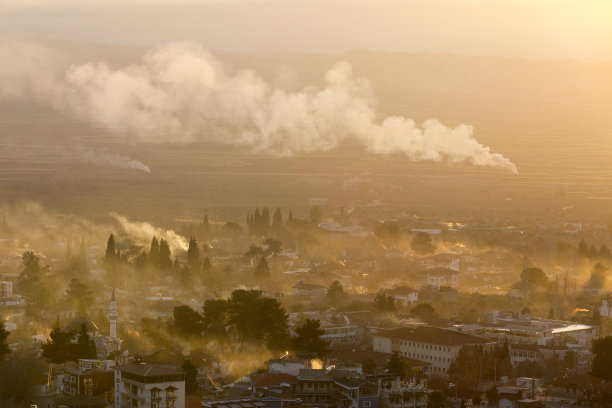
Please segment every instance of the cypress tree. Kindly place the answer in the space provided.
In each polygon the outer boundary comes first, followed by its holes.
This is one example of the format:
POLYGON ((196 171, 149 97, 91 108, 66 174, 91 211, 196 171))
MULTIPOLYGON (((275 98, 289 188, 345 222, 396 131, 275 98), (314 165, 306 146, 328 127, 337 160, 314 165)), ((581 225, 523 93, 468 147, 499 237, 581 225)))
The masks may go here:
POLYGON ((117 257, 116 255, 115 244, 114 235, 111 233, 107 241, 107 246, 104 261, 104 265, 107 266, 115 265, 117 257))
POLYGON ((160 266, 160 246, 158 241, 155 236, 154 236, 151 242, 151 244, 149 254, 149 258, 150 262, 153 266, 158 267, 160 266))
POLYGON ((161 269, 169 269, 172 267, 171 254, 168 243, 162 238, 159 245, 159 265, 161 269))
POLYGON ((187 254, 187 261, 190 269, 195 271, 199 271, 200 265, 201 265, 199 248, 197 242, 194 237, 191 237, 189 243, 187 254))

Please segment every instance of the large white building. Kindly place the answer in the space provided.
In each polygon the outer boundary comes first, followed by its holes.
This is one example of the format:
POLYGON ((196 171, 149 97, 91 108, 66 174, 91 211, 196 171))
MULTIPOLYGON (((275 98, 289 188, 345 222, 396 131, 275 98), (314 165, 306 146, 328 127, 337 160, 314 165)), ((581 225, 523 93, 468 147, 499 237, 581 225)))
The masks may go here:
POLYGON ((130 407, 141 408, 183 408, 185 404, 185 374, 181 371, 158 367, 152 365, 139 363, 115 367, 115 393, 114 408, 130 407))
POLYGON ((373 351, 392 353, 397 352, 402 356, 430 363, 431 365, 430 373, 434 375, 445 375, 450 365, 456 358, 461 348, 466 345, 479 345, 488 348, 493 348, 496 342, 451 330, 425 326, 420 326, 413 328, 405 327, 384 331, 373 335, 373 351))
POLYGON ((459 279, 460 273, 454 270, 447 268, 435 268, 426 270, 426 284, 436 287, 444 286, 448 286, 456 289, 459 285, 459 279))
POLYGON ((395 301, 399 303, 403 306, 407 306, 418 302, 418 291, 407 286, 399 286, 391 289, 384 290, 385 294, 393 297, 395 301))

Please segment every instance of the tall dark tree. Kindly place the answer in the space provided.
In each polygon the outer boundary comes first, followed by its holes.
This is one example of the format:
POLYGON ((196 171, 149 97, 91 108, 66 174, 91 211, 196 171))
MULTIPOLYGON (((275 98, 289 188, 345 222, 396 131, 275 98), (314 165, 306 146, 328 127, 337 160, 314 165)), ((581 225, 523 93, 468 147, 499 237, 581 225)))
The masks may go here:
POLYGON ((431 236, 424 232, 417 232, 414 236, 411 241, 411 249, 415 252, 420 255, 426 255, 432 253, 436 250, 436 246, 432 242, 431 236))
POLYGON ((152 239, 149 252, 149 260, 151 264, 155 267, 159 267, 160 265, 160 245, 155 235, 152 239))
POLYGON ((252 217, 253 229, 253 231, 254 235, 258 236, 262 234, 262 221, 260 213, 258 208, 256 208, 254 213, 252 217))
POLYGON ((267 246, 266 251, 268 254, 272 254, 273 256, 277 256, 280 252, 282 248, 282 243, 279 239, 269 238, 264 241, 264 244, 267 246))
POLYGON ((375 301, 375 305, 378 310, 382 312, 390 312, 394 313, 396 310, 395 300, 392 296, 388 296, 381 292, 376 296, 375 301))
POLYGON ((282 230, 284 224, 280 207, 277 207, 273 215, 271 228, 273 233, 275 234, 279 234, 282 230))
POLYGON ((578 252, 581 256, 586 257, 590 256, 589 255, 589 251, 586 243, 584 239, 582 239, 579 244, 578 247, 578 252))
POLYGON ((593 342, 592 349, 594 356, 592 363, 591 375, 609 380, 612 380, 612 336, 606 336, 608 337, 595 339, 593 342))
POLYGON ((162 238, 159 245, 159 267, 163 270, 167 270, 172 268, 171 253, 169 246, 166 240, 162 238))
POLYGON ((7 339, 9 335, 10 334, 8 330, 6 330, 4 322, 0 322, 0 361, 4 359, 4 357, 10 353, 10 349, 8 344, 7 339))
POLYGON ((602 264, 598 262, 594 266, 592 271, 588 282, 588 286, 593 289, 602 289, 604 286, 609 273, 609 268, 602 264))
POLYGON ((344 290, 342 286, 339 281, 335 280, 328 289, 327 294, 328 299, 333 303, 337 304, 344 301, 348 299, 348 294, 344 290))
POLYGON ((87 284, 83 283, 80 279, 73 278, 70 282, 67 290, 66 291, 66 296, 67 300, 77 307, 78 310, 81 315, 87 315, 87 313, 93 304, 95 299, 92 291, 87 284))
POLYGON ((474 345, 465 345, 460 350, 455 360, 450 365, 448 372, 450 378, 462 388, 471 390, 476 388, 485 375, 490 369, 494 361, 491 356, 482 346, 474 345))
POLYGON ((270 221, 271 223, 270 215, 269 211, 267 207, 264 207, 261 217, 261 235, 265 235, 269 234, 270 228, 270 221))
POLYGON ((25 251, 22 256, 22 262, 24 269, 20 275, 17 283, 22 295, 26 298, 29 307, 31 307, 33 312, 42 310, 52 303, 57 293, 58 281, 52 277, 48 267, 41 267, 39 257, 30 251, 25 251))
POLYGON ((606 245, 602 245, 599 250, 599 258, 606 261, 611 261, 612 259, 612 254, 609 249, 606 245))
POLYGON ((206 213, 204 216, 204 218, 200 228, 200 237, 203 239, 209 239, 211 234, 211 229, 208 216, 206 213))
POLYGON ((269 278, 270 274, 270 272, 268 264, 265 257, 262 256, 259 261, 255 268, 254 273, 254 277, 257 279, 265 279, 269 278))
POLYGON ((189 243, 187 254, 187 263, 190 269, 197 272, 200 268, 201 264, 200 257, 200 253, 197 241, 194 237, 191 237, 189 243))
POLYGON ((202 322, 204 333, 208 336, 218 340, 223 340, 228 336, 227 328, 230 324, 228 320, 228 315, 229 301, 222 299, 207 299, 203 307, 203 313, 202 322))
POLYGON ((545 287, 550 283, 546 275, 540 268, 534 267, 528 267, 523 270, 520 275, 521 281, 529 285, 534 286, 545 287))
POLYGON ((287 314, 276 299, 264 297, 261 291, 251 290, 236 290, 232 292, 227 311, 229 320, 241 342, 257 342, 262 343, 273 351, 285 350, 288 343, 289 338, 287 318, 287 314))
POLYGON ((363 374, 371 375, 376 373, 377 367, 376 363, 371 357, 367 357, 361 362, 362 370, 363 374))
POLYGON ((190 395, 197 391, 198 389, 197 375, 198 373, 196 366, 189 360, 185 359, 181 367, 185 374, 185 394, 190 395))
POLYGON ((74 332, 65 333, 61 328, 57 327, 51 331, 49 341, 42 345, 42 357, 46 359, 49 363, 62 364, 68 361, 72 360, 73 352, 73 345, 72 341, 75 334, 74 332))
POLYGON ((385 222, 375 227, 374 232, 375 236, 381 240, 387 246, 393 246, 397 245, 401 237, 401 232, 399 226, 396 222, 385 222))
POLYGON ((202 315, 197 312, 188 306, 175 306, 173 313, 174 323, 169 325, 169 330, 173 333, 185 338, 191 338, 200 336, 203 330, 202 315))
POLYGON ((72 343, 71 352, 71 360, 76 361, 79 359, 95 359, 97 356, 96 352, 96 348, 94 340, 89 335, 85 324, 82 324, 80 329, 74 337, 76 341, 72 343))
POLYGON ((315 224, 319 224, 321 221, 323 214, 322 209, 318 206, 315 205, 311 207, 310 212, 310 221, 315 224))
POLYGON ((104 261, 104 265, 108 267, 113 267, 117 262, 117 253, 114 235, 111 233, 107 241, 107 245, 105 255, 104 261))
POLYGON ((213 270, 213 266, 211 262, 209 257, 204 257, 203 261, 202 262, 202 271, 205 273, 209 273, 213 270))
POLYGON ((386 368, 389 374, 398 377, 405 377, 406 366, 404 362, 397 351, 392 354, 392 355, 387 363, 386 368))
POLYGON ((433 307, 428 303, 419 303, 415 307, 411 309, 411 313, 419 318, 425 322, 432 323, 436 321, 439 317, 437 313, 433 307))
POLYGON ((326 333, 320 326, 320 322, 321 321, 307 318, 303 324, 296 329, 297 336, 292 339, 292 347, 295 353, 308 359, 321 358, 328 354, 329 350, 329 342, 321 337, 326 333))

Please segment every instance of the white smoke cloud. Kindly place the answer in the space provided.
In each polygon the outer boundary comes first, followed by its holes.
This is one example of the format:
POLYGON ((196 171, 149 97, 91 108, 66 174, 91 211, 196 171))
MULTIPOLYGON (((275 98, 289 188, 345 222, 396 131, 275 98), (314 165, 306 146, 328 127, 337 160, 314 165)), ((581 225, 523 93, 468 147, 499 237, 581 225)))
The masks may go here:
POLYGON ((121 226, 125 233, 137 240, 143 242, 150 242, 153 236, 155 236, 159 239, 163 238, 167 241, 172 253, 176 253, 177 250, 187 251, 188 247, 188 243, 186 239, 172 230, 167 230, 159 228, 147 222, 140 222, 130 221, 125 217, 113 212, 109 215, 114 218, 121 226))
POLYGON ((139 161, 126 156, 121 155, 101 150, 96 150, 84 147, 80 147, 75 149, 69 150, 71 156, 78 160, 102 166, 109 166, 126 169, 133 169, 142 171, 147 173, 151 172, 150 168, 146 165, 139 161))
POLYGON ((289 92, 272 87, 252 71, 244 70, 230 76, 212 55, 197 45, 188 43, 172 43, 152 50, 143 57, 142 63, 115 69, 103 63, 89 63, 70 67, 58 86, 42 94, 52 98, 53 104, 70 114, 76 113, 87 120, 134 139, 149 142, 187 142, 210 139, 234 145, 249 146, 254 152, 288 156, 302 152, 329 151, 345 139, 356 138, 368 150, 377 154, 405 153, 410 160, 445 161, 450 163, 467 162, 476 165, 498 167, 516 173, 516 166, 502 155, 494 153, 473 138, 473 128, 467 125, 450 128, 433 119, 426 121, 419 127, 413 120, 398 116, 382 118, 376 110, 376 99, 368 80, 354 77, 350 63, 340 61, 326 73, 323 88, 309 87, 299 92, 289 92), (58 88, 62 90, 62 104, 56 100, 58 88))

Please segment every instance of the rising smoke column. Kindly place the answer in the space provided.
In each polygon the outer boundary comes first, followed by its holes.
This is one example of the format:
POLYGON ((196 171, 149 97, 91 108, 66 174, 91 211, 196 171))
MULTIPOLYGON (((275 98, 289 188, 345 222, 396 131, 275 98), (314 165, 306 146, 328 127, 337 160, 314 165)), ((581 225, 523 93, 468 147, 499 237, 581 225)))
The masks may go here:
MULTIPOLYGON (((401 116, 383 117, 376 111, 376 99, 369 81, 354 76, 349 62, 339 62, 326 72, 323 87, 308 87, 299 92, 289 92, 271 86, 252 71, 244 70, 230 76, 212 55, 197 45, 189 43, 173 43, 159 47, 145 54, 141 63, 117 69, 102 63, 89 63, 73 66, 60 78, 51 81, 52 74, 45 71, 45 64, 32 65, 39 54, 29 46, 22 50, 14 44, 7 54, 0 41, 0 52, 21 60, 16 64, 24 69, 9 70, 8 83, 27 81, 27 86, 11 84, 9 92, 0 90, 0 97, 27 92, 69 115, 75 114, 118 134, 140 141, 151 142, 186 142, 210 140, 248 147, 257 153, 291 156, 297 153, 332 150, 344 139, 355 138, 369 151, 378 154, 404 153, 409 159, 452 163, 467 162, 475 165, 497 167, 516 173, 516 166, 502 155, 493 152, 473 138, 473 128, 466 124, 451 129, 432 119, 419 126, 412 120, 401 116)), ((7 75, 0 66, 0 77, 3 87, 7 75)))
POLYGON ((219 62, 199 46, 187 43, 176 43, 160 47, 146 54, 141 64, 113 70, 105 64, 87 64, 71 68, 65 77, 72 90, 72 107, 84 117, 112 129, 122 129, 147 140, 171 136, 172 140, 187 141, 212 138, 231 144, 248 146, 257 152, 288 156, 301 152, 326 151, 335 148, 343 139, 355 137, 370 151, 379 154, 404 153, 412 160, 446 161, 453 163, 466 161, 476 165, 500 167, 516 173, 516 166, 501 155, 493 153, 473 138, 473 129, 465 124, 451 129, 434 120, 428 120, 419 128, 412 120, 402 117, 390 117, 379 120, 375 107, 375 100, 369 81, 353 76, 351 64, 344 62, 337 63, 325 75, 324 88, 307 88, 300 92, 288 92, 272 87, 251 71, 241 71, 232 76, 227 75, 219 62))

